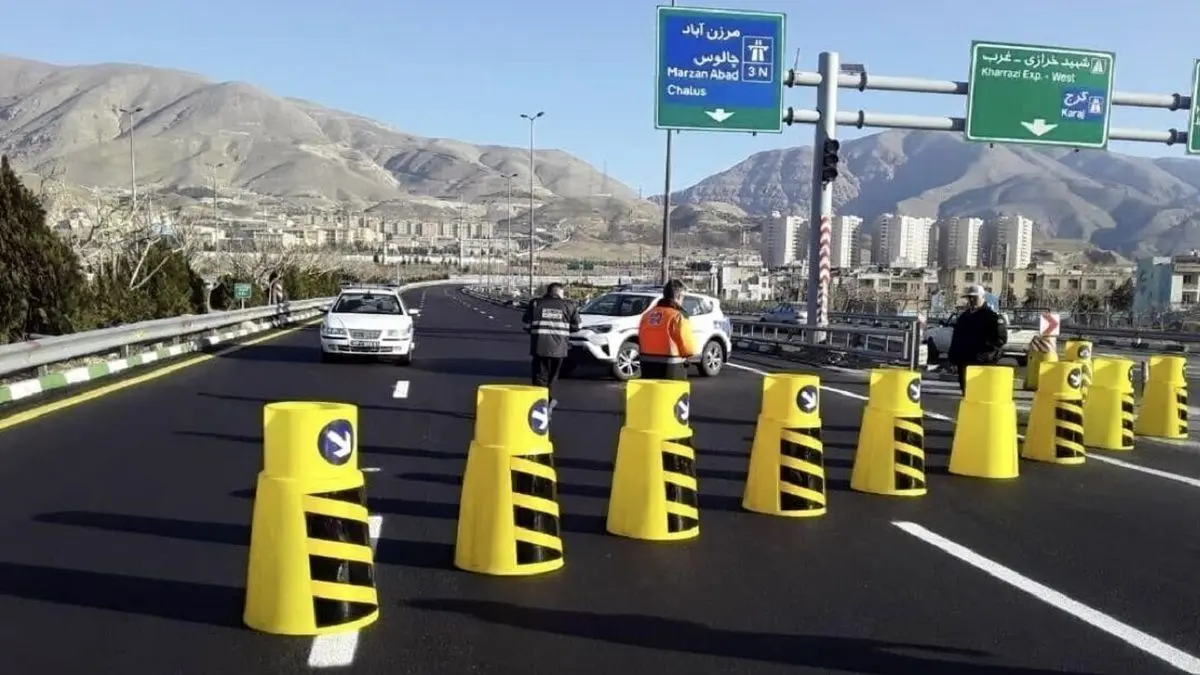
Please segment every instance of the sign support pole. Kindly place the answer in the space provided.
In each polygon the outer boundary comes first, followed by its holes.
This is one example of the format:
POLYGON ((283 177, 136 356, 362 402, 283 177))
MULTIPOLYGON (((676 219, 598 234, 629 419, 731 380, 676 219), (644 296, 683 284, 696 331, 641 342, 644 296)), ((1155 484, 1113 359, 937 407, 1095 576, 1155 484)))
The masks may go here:
MULTIPOLYGON (((822 52, 819 56, 819 71, 821 81, 817 89, 817 107, 820 117, 814 128, 811 205, 809 229, 810 240, 808 265, 807 310, 808 323, 810 327, 828 327, 829 281, 829 252, 822 244, 822 233, 828 234, 833 209, 832 198, 832 183, 823 182, 821 155, 826 140, 836 139, 838 84, 840 69, 840 55, 836 52, 822 52)), ((822 331, 809 331, 810 341, 817 344, 825 338, 822 331)))

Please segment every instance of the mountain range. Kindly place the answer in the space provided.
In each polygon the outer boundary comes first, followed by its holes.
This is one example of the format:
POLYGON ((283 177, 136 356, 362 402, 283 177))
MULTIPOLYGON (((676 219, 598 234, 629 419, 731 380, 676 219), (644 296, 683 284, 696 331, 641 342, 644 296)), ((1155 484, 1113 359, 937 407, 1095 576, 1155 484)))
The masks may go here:
MULTIPOLYGON (((214 81, 188 72, 128 64, 63 66, 0 56, 0 153, 9 155, 20 170, 43 172, 57 166, 66 184, 122 190, 130 182, 128 117, 120 109, 138 108, 133 129, 139 189, 204 200, 215 180, 220 193, 325 208, 352 206, 407 217, 436 217, 460 201, 484 206, 481 215, 502 221, 511 187, 517 223, 527 220, 530 171, 528 149, 420 137, 358 115, 279 95, 247 83, 214 81)), ((1023 214, 1038 222, 1038 237, 1076 239, 1126 254, 1175 253, 1200 247, 1200 163, 1187 159, 1152 159, 1115 153, 966 143, 959 135, 939 132, 888 131, 842 143, 841 174, 834 187, 836 211, 870 219, 885 211, 923 216, 1023 214)), ((812 148, 797 147, 758 153, 673 195, 673 227, 695 246, 736 246, 773 211, 808 215, 812 148)), ((661 197, 648 200, 579 158, 557 149, 536 150, 533 197, 537 224, 571 233, 572 246, 655 243, 658 237, 661 197)))
MULTIPOLYGON (((834 184, 835 212, 871 219, 884 212, 918 216, 989 216, 1017 212, 1036 221, 1039 237, 1083 240, 1101 248, 1132 255, 1181 253, 1200 247, 1200 162, 1185 158, 1144 158, 1112 152, 969 143, 956 133, 891 130, 841 143, 839 178, 834 184)), ((706 178, 693 186, 673 194, 672 200, 680 204, 728 203, 754 215, 776 211, 807 216, 811 194, 812 148, 798 147, 756 153, 729 169, 706 178)))

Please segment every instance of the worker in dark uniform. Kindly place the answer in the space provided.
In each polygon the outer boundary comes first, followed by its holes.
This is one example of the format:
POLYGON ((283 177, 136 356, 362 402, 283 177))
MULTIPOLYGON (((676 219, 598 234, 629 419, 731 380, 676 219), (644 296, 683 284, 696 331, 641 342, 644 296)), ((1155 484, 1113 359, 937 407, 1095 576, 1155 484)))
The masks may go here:
POLYGON ((690 322, 682 307, 684 287, 681 281, 671 280, 664 286, 662 298, 642 316, 639 326, 638 337, 640 353, 641 378, 665 380, 687 380, 687 362, 697 351, 694 336, 690 322))
POLYGON ((961 391, 965 394, 967 368, 972 365, 993 365, 998 362, 1008 338, 1006 322, 1002 316, 985 303, 985 290, 979 285, 973 285, 968 288, 966 295, 967 307, 958 317, 955 323, 948 355, 948 360, 956 367, 961 391))
POLYGON ((550 408, 554 408, 557 402, 553 395, 553 388, 559 377, 563 363, 568 355, 570 334, 578 330, 580 325, 579 313, 575 304, 564 297, 564 286, 559 283, 550 283, 543 297, 530 300, 522 320, 526 331, 530 333, 530 354, 532 358, 532 385, 548 388, 551 393, 550 408))

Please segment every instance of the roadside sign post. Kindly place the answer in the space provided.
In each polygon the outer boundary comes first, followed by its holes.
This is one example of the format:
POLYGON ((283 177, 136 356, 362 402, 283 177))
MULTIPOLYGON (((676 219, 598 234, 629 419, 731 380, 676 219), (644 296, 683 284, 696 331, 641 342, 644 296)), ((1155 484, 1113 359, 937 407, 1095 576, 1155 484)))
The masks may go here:
POLYGON ((765 133, 781 133, 783 126, 783 61, 786 18, 784 14, 707 8, 659 6, 657 17, 657 51, 655 125, 657 129, 765 133))
POLYGON ((1200 154, 1200 59, 1196 59, 1193 65, 1192 98, 1191 106, 1187 150, 1188 154, 1200 154))
POLYGON ((967 141, 1050 145, 1067 147, 1102 149, 1108 145, 1112 100, 1115 53, 1080 49, 977 41, 972 43, 969 88, 964 132, 967 141))
POLYGON ((241 308, 244 309, 246 300, 250 298, 252 294, 252 286, 248 283, 235 283, 233 288, 234 294, 234 298, 240 301, 241 308))

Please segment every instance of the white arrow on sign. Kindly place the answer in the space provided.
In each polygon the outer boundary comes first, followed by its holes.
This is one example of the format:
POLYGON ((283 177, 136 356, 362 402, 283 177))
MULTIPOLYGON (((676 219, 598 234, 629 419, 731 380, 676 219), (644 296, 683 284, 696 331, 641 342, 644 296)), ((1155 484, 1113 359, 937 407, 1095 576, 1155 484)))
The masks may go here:
POLYGON ((705 111, 705 114, 718 123, 722 123, 732 117, 735 113, 722 108, 718 108, 711 111, 705 111))
POLYGON ((1047 123, 1044 119, 1039 118, 1029 122, 1022 121, 1021 124, 1031 133, 1035 136, 1040 137, 1053 130, 1060 125, 1047 123))
POLYGON ((350 433, 342 435, 331 430, 326 432, 326 438, 337 447, 333 453, 336 458, 342 458, 348 456, 352 451, 352 441, 350 433))
POLYGON ((806 389, 801 391, 801 403, 803 411, 810 411, 816 408, 817 402, 817 394, 815 390, 806 389))
POLYGON ((538 405, 531 412, 531 420, 535 431, 540 432, 548 428, 549 424, 549 411, 543 406, 538 405))
POLYGON ((686 400, 680 400, 677 404, 677 415, 681 421, 688 421, 690 414, 690 402, 686 400))

